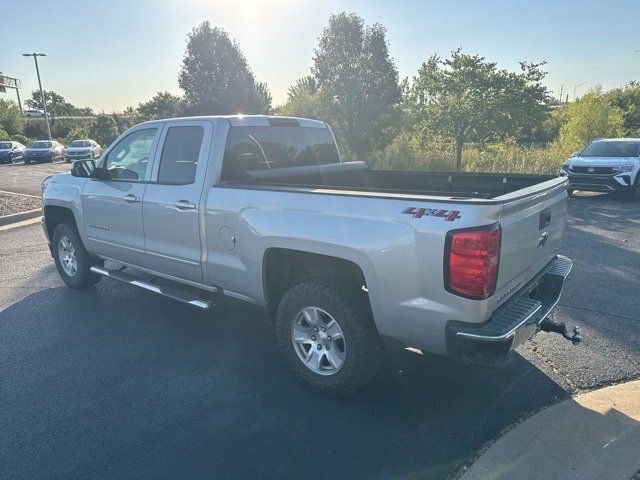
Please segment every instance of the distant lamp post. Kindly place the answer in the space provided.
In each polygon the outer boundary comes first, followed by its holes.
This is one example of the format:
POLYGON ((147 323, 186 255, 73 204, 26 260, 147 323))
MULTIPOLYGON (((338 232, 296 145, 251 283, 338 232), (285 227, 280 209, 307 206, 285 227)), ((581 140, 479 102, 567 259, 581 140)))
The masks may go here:
POLYGON ((39 70, 38 64, 37 57, 42 56, 47 56, 43 53, 37 53, 23 53, 22 55, 26 57, 32 56, 34 59, 35 66, 41 95, 41 99, 43 106, 48 135, 50 142, 52 139, 48 115, 47 111, 45 98, 42 86, 39 70))

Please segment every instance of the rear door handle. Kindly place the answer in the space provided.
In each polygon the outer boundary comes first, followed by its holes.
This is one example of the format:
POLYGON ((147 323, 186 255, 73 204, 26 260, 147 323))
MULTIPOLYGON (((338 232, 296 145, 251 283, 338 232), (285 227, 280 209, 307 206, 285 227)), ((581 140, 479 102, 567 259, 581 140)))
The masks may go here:
POLYGON ((174 206, 180 210, 192 210, 196 208, 195 204, 186 200, 180 200, 174 202, 174 206))
POLYGON ((136 196, 132 194, 128 194, 123 197, 123 198, 126 202, 131 203, 136 203, 140 201, 140 199, 136 196))

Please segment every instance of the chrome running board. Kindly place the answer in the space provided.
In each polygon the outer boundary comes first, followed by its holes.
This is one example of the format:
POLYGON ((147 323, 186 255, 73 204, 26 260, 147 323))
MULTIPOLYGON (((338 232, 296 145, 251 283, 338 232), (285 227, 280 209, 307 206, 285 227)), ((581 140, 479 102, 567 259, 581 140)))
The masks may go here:
POLYGON ((89 269, 94 273, 122 282, 139 287, 144 289, 164 296, 196 307, 205 310, 215 306, 211 301, 199 298, 194 298, 193 292, 173 286, 160 285, 156 285, 148 281, 140 279, 132 275, 119 271, 108 270, 100 267, 93 266, 89 269))

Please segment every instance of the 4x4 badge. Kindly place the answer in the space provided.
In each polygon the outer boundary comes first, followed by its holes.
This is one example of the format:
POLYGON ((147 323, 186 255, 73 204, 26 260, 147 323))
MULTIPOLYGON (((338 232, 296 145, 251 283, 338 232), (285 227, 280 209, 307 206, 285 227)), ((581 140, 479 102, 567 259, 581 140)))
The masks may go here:
POLYGON ((427 216, 444 218, 445 221, 454 221, 457 219, 461 218, 460 211, 448 210, 432 209, 422 208, 408 207, 401 213, 411 215, 415 218, 420 218, 424 216, 427 216))

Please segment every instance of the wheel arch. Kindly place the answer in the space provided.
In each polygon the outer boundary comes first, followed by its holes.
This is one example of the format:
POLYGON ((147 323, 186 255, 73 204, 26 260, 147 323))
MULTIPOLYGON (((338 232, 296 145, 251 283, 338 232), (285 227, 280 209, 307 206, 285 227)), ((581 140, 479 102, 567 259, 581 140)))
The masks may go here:
POLYGON ((73 211, 70 207, 55 205, 46 205, 44 208, 44 226, 48 238, 51 244, 56 226, 62 223, 71 223, 78 231, 78 225, 73 211))
POLYGON ((263 257, 263 279, 264 296, 272 318, 279 301, 286 292, 294 286, 308 279, 321 276, 335 276, 352 284, 358 288, 362 288, 364 295, 368 290, 367 279, 362 268, 354 261, 338 257, 305 251, 285 248, 274 247, 266 250, 263 257))

